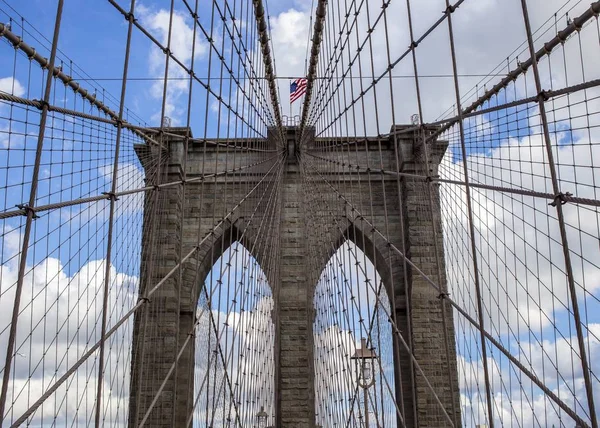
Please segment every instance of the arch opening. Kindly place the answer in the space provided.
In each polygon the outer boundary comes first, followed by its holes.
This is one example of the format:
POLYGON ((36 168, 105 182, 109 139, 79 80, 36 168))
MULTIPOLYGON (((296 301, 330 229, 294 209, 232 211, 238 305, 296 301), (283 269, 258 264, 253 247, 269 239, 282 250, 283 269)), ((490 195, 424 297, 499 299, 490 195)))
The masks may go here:
POLYGON ((313 326, 314 344, 316 426, 350 426, 354 427, 375 426, 397 427, 396 399, 396 370, 394 362, 394 342, 391 325, 388 316, 392 311, 386 285, 369 257, 352 240, 345 240, 333 254, 322 271, 314 292, 314 302, 315 317, 313 326), (353 357, 366 355, 365 344, 369 351, 377 356, 373 359, 357 359, 353 357), (370 368, 370 376, 363 377, 361 373, 370 368))
POLYGON ((274 343, 275 331, 272 315, 274 304, 271 288, 266 275, 256 259, 242 243, 235 241, 219 257, 208 272, 200 291, 196 308, 196 315, 193 390, 193 426, 229 427, 258 425, 257 415, 262 412, 266 417, 267 425, 273 425, 275 412, 274 391, 274 343))

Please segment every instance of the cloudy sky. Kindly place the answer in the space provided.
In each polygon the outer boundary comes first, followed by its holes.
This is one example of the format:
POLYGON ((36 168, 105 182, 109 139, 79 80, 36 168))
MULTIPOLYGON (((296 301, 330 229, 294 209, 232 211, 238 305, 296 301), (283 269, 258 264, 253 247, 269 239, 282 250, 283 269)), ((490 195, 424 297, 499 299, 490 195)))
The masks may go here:
MULTIPOLYGON (((473 205, 485 311, 484 326, 584 418, 586 403, 557 225, 555 210, 545 201, 475 190, 473 205)), ((44 348, 49 333, 58 340, 81 340, 84 344, 96 337, 98 295, 104 274, 106 205, 93 204, 54 212, 37 220, 24 308, 23 343, 32 349, 22 350, 23 372, 16 370, 15 391, 22 391, 13 409, 15 416, 83 350, 71 345, 68 352, 53 344, 44 348), (50 348, 63 358, 46 368, 37 364, 50 348), (79 309, 78 328, 55 327, 79 309), (96 284, 73 293, 73 284, 96 284), (28 327, 36 325, 36 333, 27 338, 28 327)), ((552 193, 537 108, 530 104, 520 109, 484 115, 467 122, 467 159, 463 159, 456 130, 449 133, 450 147, 440 169, 441 177, 464 180, 463 161, 473 182, 531 189, 552 193)), ((518 0, 466 0, 454 15, 460 92, 466 105, 521 61, 527 59, 524 28, 518 0)), ((66 1, 58 53, 62 67, 113 109, 117 109, 127 28, 125 20, 109 2, 66 1)), ((104 126, 89 132, 90 122, 55 117, 48 131, 50 139, 41 172, 39 204, 99 194, 110 187, 114 130, 104 126)), ((595 89, 549 102, 552 138, 561 188, 581 197, 598 199, 600 95, 595 89)), ((568 236, 582 311, 587 351, 595 374, 600 371, 600 322, 599 223, 597 210, 568 205, 565 209, 568 236)), ((393 123, 406 123, 418 110, 411 55, 394 67, 392 89, 384 79, 363 98, 364 118, 333 120, 341 109, 331 101, 317 126, 328 136, 345 133, 339 124, 347 120, 357 135, 387 133, 393 123)), ((289 78, 304 76, 314 1, 272 1, 267 4, 282 114, 298 115, 301 101, 289 107, 289 78)), ((31 173, 39 113, 11 108, 0 104, 0 151, 3 211, 25 201, 31 173)), ((499 355, 493 352, 487 365, 492 366, 495 415, 508 426, 573 425, 499 355)), ((332 96, 324 81, 317 83, 316 100, 356 99, 364 86, 383 73, 390 62, 403 55, 410 43, 405 1, 392 1, 387 10, 387 37, 382 22, 375 25, 371 43, 363 52, 363 65, 352 67, 353 75, 363 77, 332 96)), ((160 122, 163 96, 164 54, 138 31, 134 31, 125 104, 127 121, 157 126, 160 122)), ((172 54, 187 66, 193 64, 199 78, 212 75, 211 86, 245 118, 253 117, 242 101, 245 92, 266 95, 266 86, 253 86, 247 79, 238 86, 216 79, 223 72, 214 56, 209 70, 210 47, 203 33, 193 37, 193 21, 182 2, 174 2, 172 54)), ((446 24, 440 26, 417 49, 424 123, 455 114, 456 105, 446 24)), ((443 186, 441 190, 449 281, 455 300, 474 314, 473 289, 464 189, 458 186, 443 186)), ((600 34, 595 20, 539 66, 544 89, 557 89, 600 77, 600 34)), ((111 319, 116 321, 133 299, 139 265, 134 249, 141 236, 133 226, 141 220, 141 197, 125 197, 118 206, 117 221, 124 231, 117 239, 111 297, 121 302, 111 319)), ((14 31, 47 57, 55 16, 54 2, 45 0, 0 1, 0 22, 11 22, 14 31)), ((484 421, 482 364, 476 332, 462 321, 457 321, 462 393, 467 427, 484 421)), ((265 124, 255 118, 251 124, 235 123, 222 103, 196 83, 192 100, 191 126, 195 136, 254 136, 265 132, 265 124)), ((0 45, 0 91, 34 99, 41 98, 42 73, 3 41, 0 45)), ((23 223, 20 219, 5 220, 2 229, 2 274, 0 343, 5 344, 23 223)), ((589 7, 589 2, 555 0, 528 1, 537 49, 568 23, 566 13, 573 18, 589 7)), ((175 126, 187 123, 187 71, 171 63, 165 111, 175 126)), ((166 43, 169 25, 168 2, 139 1, 135 17, 158 41, 166 43)), ((132 147, 135 138, 126 139, 119 164, 121 189, 141 188, 144 175, 132 147)), ((439 0, 412 1, 415 37, 420 35, 440 17, 446 2, 439 0)), ((381 11, 380 1, 367 1, 358 16, 346 52, 353 52, 381 11)), ((498 102, 535 95, 533 76, 529 73, 497 97, 498 102)), ((85 390, 75 408, 90 408, 96 384, 88 376, 94 361, 82 373, 78 391, 85 390)), ((330 1, 326 28, 334 30, 325 45, 330 50, 339 38, 338 4, 330 1)), ((82 110, 81 102, 61 86, 53 92, 53 104, 82 110)), ((121 381, 108 404, 116 420, 123 417, 123 395, 129 386, 121 381)), ((126 334, 115 340, 114 374, 126 367, 126 334)), ((233 55, 232 48, 217 18, 214 39, 227 55, 233 55)), ((246 5, 236 27, 242 32, 254 23, 246 5)), ((201 1, 200 23, 210 30, 211 15, 206 1, 201 1)), ((593 376, 597 407, 600 400, 600 382, 593 376)), ((60 402, 42 409, 50 417, 60 402)), ((129 1, 120 0, 116 2, 127 9, 129 1)), ((249 41, 248 50, 253 53, 257 46, 249 41)), ((260 59, 256 54, 253 67, 259 68, 260 59)), ((241 8, 241 2, 231 2, 231 8, 241 8)), ((337 77, 345 71, 340 62, 337 77)))

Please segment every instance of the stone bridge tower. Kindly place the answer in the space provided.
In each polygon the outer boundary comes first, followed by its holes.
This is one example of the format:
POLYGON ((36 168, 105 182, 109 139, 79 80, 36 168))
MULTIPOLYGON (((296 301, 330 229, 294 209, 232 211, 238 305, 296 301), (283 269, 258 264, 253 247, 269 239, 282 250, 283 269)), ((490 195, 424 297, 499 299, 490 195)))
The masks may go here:
MULTIPOLYGON (((241 171, 236 181, 228 183, 224 190, 222 180, 191 181, 195 177, 225 170, 228 154, 238 142, 228 139, 228 148, 213 146, 203 149, 200 143, 190 143, 185 166, 182 140, 173 134, 185 135, 186 129, 170 127, 162 154, 148 145, 140 145, 136 150, 145 168, 148 180, 161 174, 161 183, 181 180, 186 167, 185 200, 202 200, 201 205, 182 204, 184 192, 181 185, 147 197, 145 209, 155 211, 154 221, 160 222, 159 235, 143 234, 141 293, 173 270, 180 258, 179 249, 183 241, 182 255, 188 255, 200 236, 202 244, 185 262, 180 274, 172 275, 153 297, 145 312, 135 313, 130 406, 130 426, 136 426, 160 387, 162 391, 146 425, 150 427, 183 427, 193 405, 194 345, 188 346, 174 373, 167 382, 162 383, 177 354, 176 345, 184 342, 193 324, 201 285, 213 264, 234 240, 255 241, 256 229, 246 221, 249 216, 277 216, 277 227, 269 232, 278 243, 279 265, 265 271, 274 295, 275 353, 275 402, 277 427, 315 428, 313 356, 312 352, 313 292, 321 271, 310 271, 308 264, 308 251, 317 251, 323 269, 333 253, 331 242, 341 245, 347 236, 367 255, 376 267, 387 289, 400 331, 406 338, 411 331, 415 357, 449 414, 460 420, 459 402, 452 402, 452 389, 458 389, 453 322, 446 324, 452 356, 447 360, 439 293, 409 266, 405 271, 403 260, 348 203, 332 194, 332 190, 321 179, 318 195, 303 192, 303 182, 314 179, 319 172, 306 169, 303 159, 314 159, 323 164, 339 165, 322 173, 335 174, 331 181, 337 183, 353 206, 373 206, 369 221, 381 231, 387 222, 389 243, 398 248, 404 247, 408 256, 432 279, 445 287, 446 281, 442 265, 442 278, 438 278, 432 217, 437 224, 439 257, 444 261, 439 204, 431 213, 425 181, 371 171, 343 173, 338 160, 327 151, 328 140, 312 138, 300 148, 296 128, 285 128, 285 164, 281 178, 281 190, 274 201, 247 201, 213 232, 213 210, 222 211, 225 207, 210 204, 235 205, 277 161, 250 151, 244 154, 244 165, 259 163, 256 167, 241 171), (312 197, 336 201, 323 212, 308 218, 304 208, 312 197), (356 187, 356 179, 370 180, 370 195, 356 187), (161 253, 160 264, 149 266, 153 250, 161 253), (150 377, 141 375, 140 367, 157 374, 150 377), (405 292, 405 277, 409 287, 409 297, 405 292), (181 216, 182 205, 189 211, 181 216), (191 268, 200 265, 199 273, 191 268)), ((431 131, 396 125, 385 140, 369 138, 350 152, 345 162, 355 165, 372 165, 394 172, 400 164, 400 173, 429 173, 434 176, 447 146, 446 142, 436 141, 429 149, 429 165, 425 165, 421 133, 431 131)), ((395 366, 397 399, 404 401, 406 427, 446 427, 446 420, 421 375, 411 372, 409 355, 396 340, 399 358, 395 366)), ((279 134, 272 129, 267 140, 251 142, 257 147, 278 148, 279 134)), ((252 254, 261 264, 262 252, 252 254)), ((272 180, 259 185, 273 186, 272 180)))

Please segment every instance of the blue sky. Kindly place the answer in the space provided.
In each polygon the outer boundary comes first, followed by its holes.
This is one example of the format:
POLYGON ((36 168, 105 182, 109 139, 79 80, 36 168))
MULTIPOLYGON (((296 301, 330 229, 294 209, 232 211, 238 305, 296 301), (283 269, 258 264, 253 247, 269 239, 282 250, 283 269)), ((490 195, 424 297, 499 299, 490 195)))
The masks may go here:
MULTIPOLYGON (((121 15, 107 2, 66 0, 59 46, 64 69, 69 71, 71 59, 77 67, 72 74, 114 109, 120 92, 127 24, 121 15)), ((47 129, 38 204, 99 194, 109 189, 115 128, 102 125, 90 132, 90 122, 61 120, 57 116, 47 129), (76 141, 65 144, 65 134, 76 141)), ((528 111, 521 107, 513 118, 505 119, 502 112, 489 114, 468 123, 467 154, 475 179, 485 182, 501 179, 515 187, 530 179, 536 190, 549 191, 547 175, 540 180, 526 165, 531 160, 544 162, 539 139, 539 123, 531 119, 538 111, 531 104, 528 111), (513 162, 521 177, 503 176, 502 162, 513 162)), ((49 255, 63 262, 63 273, 72 279, 87 261, 104 258, 107 205, 93 204, 81 210, 76 207, 43 215, 36 222, 36 245, 30 256, 33 263, 41 263, 49 255)), ((495 0, 482 0, 463 10, 456 20, 471 32, 458 25, 460 71, 489 72, 524 39, 514 10, 498 10, 495 0)), ((152 81, 129 81, 125 104, 130 110, 125 114, 130 122, 159 125, 162 96, 163 57, 144 35, 134 29, 129 74, 130 78, 160 78, 152 81)), ((270 1, 269 7, 278 75, 299 76, 303 74, 311 1, 270 1)), ((4 150, 0 157, 0 184, 20 183, 31 175, 34 152, 38 112, 0 106, 0 142, 4 150)), ((590 92, 587 102, 565 111, 565 97, 556 103, 551 130, 557 128, 557 155, 564 164, 565 189, 571 190, 566 179, 571 178, 570 163, 585 164, 592 176, 597 175, 597 132, 590 135, 584 131, 592 126, 571 120, 581 116, 584 104, 592 121, 600 110, 594 102, 595 93, 590 92)), ((488 212, 478 211, 478 229, 482 235, 494 232, 508 242, 481 243, 492 267, 502 259, 502 247, 526 241, 537 252, 553 258, 551 273, 560 267, 560 254, 546 242, 551 229, 531 234, 531 228, 502 224, 511 209, 501 199, 481 202, 488 212)), ((14 32, 20 33, 18 13, 25 15, 26 41, 47 56, 52 31, 56 12, 47 0, 14 1, 0 2, 0 23, 15 17, 14 32)), ((597 307, 597 271, 591 263, 599 253, 596 242, 585 241, 576 231, 588 227, 592 237, 599 234, 594 225, 598 214, 569 208, 570 235, 577 264, 578 281, 589 284, 592 309, 597 307)), ((225 127, 229 119, 212 96, 206 108, 206 90, 195 83, 191 124, 195 137, 210 136, 249 136, 248 126, 225 127)), ((18 53, 14 72, 15 51, 0 40, 0 80, 16 78, 19 83, 9 87, 18 95, 40 99, 43 75, 35 65, 30 71, 27 59, 18 53)), ((559 55, 542 70, 545 88, 557 88, 583 80, 578 68, 587 70, 587 79, 600 77, 600 66, 593 56, 562 69, 559 55), (547 66, 555 67, 551 76, 547 66)), ((451 80, 438 78, 426 81, 423 89, 424 121, 436 120, 454 101, 451 80)), ((118 250, 114 258, 117 271, 135 276, 139 268, 139 231, 132 227, 115 238, 118 250)), ((207 74, 208 50, 204 39, 199 37, 197 58, 186 57, 191 40, 191 19, 181 16, 177 55, 188 65, 193 60, 199 76, 207 74)), ((433 35, 431 45, 418 57, 422 74, 449 73, 447 49, 433 46, 447 37, 441 30, 433 35)), ((169 2, 141 1, 136 16, 161 42, 166 37, 164 11, 169 2)), ((132 146, 135 138, 126 139, 120 161, 122 189, 140 188, 144 177, 132 146)), ((167 112, 175 125, 185 125, 187 81, 179 80, 169 84, 167 112)), ((394 82, 396 122, 405 123, 416 108, 411 79, 394 82)), ((369 133, 387 132, 391 123, 390 106, 376 105, 369 97, 365 128, 369 133), (380 112, 380 129, 376 129, 372 112, 380 112)), ((141 196, 122 199, 116 227, 140 223, 141 196)), ((14 237, 9 230, 22 228, 22 217, 4 221, 3 262, 15 262, 14 237)), ((422 31, 442 10, 440 1, 418 2, 417 30, 422 31)), ((563 1, 543 2, 533 0, 532 17, 536 28, 556 11, 563 1)), ((4 211, 26 201, 28 183, 0 193, 4 211)), ((459 177, 462 158, 455 138, 442 172, 449 178, 459 177)), ((402 53, 408 44, 402 14, 390 29, 398 45, 392 46, 392 59, 402 53)), ((513 208, 521 220, 544 220, 555 213, 551 210, 533 210, 517 202, 513 208)), ((80 110, 82 102, 59 86, 53 95, 52 104, 80 110)), ((499 103, 533 94, 531 77, 525 84, 520 80, 514 90, 498 96, 499 103)), ((460 192, 444 200, 454 204, 447 217, 464 215, 460 192)), ((287 80, 278 82, 284 115, 289 112, 287 80)), ((223 86, 212 87, 226 99, 238 95, 226 80, 223 86)), ((386 64, 382 43, 375 47, 377 72, 386 64)), ((558 329, 568 333, 569 321, 561 311, 555 314, 558 329)), ((466 77, 459 79, 463 94, 482 78, 466 77)), ((596 189, 589 185, 576 195, 597 198, 596 189)), ((447 251, 452 251, 460 238, 447 237, 447 251)), ((200 19, 203 25, 210 28, 210 14, 204 10, 200 19)), ((598 323, 598 312, 591 309, 586 322, 598 323)), ((212 75, 220 75, 219 60, 213 57, 212 75)), ((514 69, 517 57, 524 58, 522 48, 509 58, 514 69)), ((185 77, 185 73, 172 65, 171 77, 185 77)), ((217 25, 216 46, 221 50, 221 26, 217 25)), ((452 272, 454 283, 461 284, 460 272, 452 272)), ((553 299, 537 303, 547 311, 553 299)), ((515 290, 515 296, 530 300, 527 296, 515 290)), ((471 363, 476 365, 480 356, 473 354, 471 363)), ((509 314, 523 308, 506 307, 509 314)), ((496 284, 486 272, 490 288, 496 284)), ((295 103, 293 113, 299 112, 300 102, 295 103)), ((522 270, 511 265, 514 276, 522 270)), ((410 67, 402 67, 398 72, 410 72, 410 67)), ((231 46, 225 45, 225 54, 230 53, 231 46)), ((504 335, 515 351, 519 349, 504 335)), ((380 102, 386 92, 380 89, 380 102)), ((528 340, 526 333, 517 340, 528 340)), ((126 8, 127 0, 118 1, 126 8)), ((472 335, 466 342, 475 343, 472 335)), ((545 27, 553 31, 552 22, 545 27)), ((265 132, 261 124, 257 133, 265 132)), ((184 10, 179 4, 175 12, 184 10)), ((540 36, 543 41, 549 33, 540 36)))

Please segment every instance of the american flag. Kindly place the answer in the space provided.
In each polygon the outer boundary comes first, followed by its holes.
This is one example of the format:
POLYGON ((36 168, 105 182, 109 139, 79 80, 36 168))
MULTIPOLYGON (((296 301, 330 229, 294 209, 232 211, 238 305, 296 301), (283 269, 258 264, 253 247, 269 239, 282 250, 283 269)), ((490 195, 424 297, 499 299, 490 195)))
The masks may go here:
POLYGON ((298 99, 306 93, 307 79, 305 78, 300 78, 292 82, 290 86, 290 103, 292 103, 298 99))

